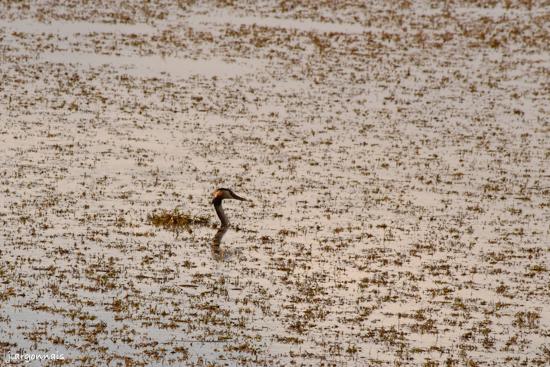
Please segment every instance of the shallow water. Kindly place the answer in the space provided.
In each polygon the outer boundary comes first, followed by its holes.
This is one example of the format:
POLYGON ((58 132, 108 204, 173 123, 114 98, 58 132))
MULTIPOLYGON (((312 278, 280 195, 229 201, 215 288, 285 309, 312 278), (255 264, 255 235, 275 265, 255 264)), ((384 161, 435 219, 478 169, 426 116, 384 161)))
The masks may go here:
POLYGON ((40 55, 39 60, 56 64, 60 63, 65 64, 69 63, 81 65, 85 67, 100 67, 105 65, 115 69, 119 72, 126 73, 133 76, 145 78, 150 77, 157 77, 163 74, 168 74, 176 80, 180 78, 184 78, 196 75, 203 77, 234 77, 254 72, 256 66, 247 66, 247 60, 234 60, 231 62, 225 62, 221 59, 193 60, 168 56, 149 55, 143 56, 102 55, 102 54, 61 51, 60 52, 46 53, 40 55))
POLYGON ((395 7, 377 4, 287 8, 266 4, 225 6, 127 3, 122 10, 88 4, 77 7, 30 4, 27 10, 1 3, 0 40, 0 223, 0 355, 19 353, 63 353, 68 366, 127 365, 149 366, 210 365, 249 366, 304 365, 543 365, 550 360, 548 340, 550 329, 548 139, 548 99, 545 92, 550 43, 537 12, 517 5, 482 18, 489 11, 460 2, 444 10, 423 2, 395 7), (160 209, 173 210, 210 218, 210 224, 176 232, 153 226, 146 218, 160 209), (233 226, 221 237, 210 197, 216 187, 229 187, 252 202, 223 202, 233 226), (510 37, 517 25, 527 36, 510 37), (481 37, 488 23, 496 33, 481 37))
POLYGON ((114 23, 75 21, 63 21, 55 20, 47 22, 40 22, 35 19, 19 19, 11 21, 2 20, 0 25, 12 31, 37 34, 54 34, 67 37, 71 37, 78 34, 101 33, 115 33, 138 34, 146 34, 155 32, 155 28, 147 24, 134 24, 114 23))

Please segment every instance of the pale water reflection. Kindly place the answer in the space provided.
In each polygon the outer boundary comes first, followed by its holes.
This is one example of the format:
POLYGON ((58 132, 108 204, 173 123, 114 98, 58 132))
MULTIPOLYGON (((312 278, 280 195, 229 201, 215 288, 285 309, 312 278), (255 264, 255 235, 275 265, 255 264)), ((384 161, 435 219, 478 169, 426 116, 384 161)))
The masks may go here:
POLYGON ((118 23, 108 23, 77 21, 62 21, 40 22, 33 19, 22 19, 12 21, 0 20, 0 28, 4 27, 12 31, 39 34, 57 34, 61 36, 70 37, 78 34, 101 33, 136 34, 149 34, 154 32, 155 28, 150 25, 141 23, 136 24, 118 23))
POLYGON ((128 74, 141 77, 147 77, 158 76, 162 74, 169 74, 174 77, 179 78, 184 78, 196 75, 200 75, 206 77, 233 77, 254 72, 255 68, 248 60, 242 60, 226 61, 221 58, 213 58, 205 60, 197 60, 181 58, 171 56, 149 55, 133 55, 129 56, 117 55, 108 55, 92 53, 61 51, 40 54, 38 60, 54 63, 71 64, 78 64, 90 67, 97 67, 107 65, 123 71, 128 74))

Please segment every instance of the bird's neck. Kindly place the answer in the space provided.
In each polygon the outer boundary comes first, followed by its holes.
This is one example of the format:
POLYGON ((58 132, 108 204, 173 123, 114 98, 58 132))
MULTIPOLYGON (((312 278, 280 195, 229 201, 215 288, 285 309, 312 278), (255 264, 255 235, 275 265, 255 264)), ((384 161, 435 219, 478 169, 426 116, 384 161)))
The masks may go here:
POLYGON ((217 214, 221 222, 222 227, 225 227, 229 225, 229 222, 223 210, 222 204, 222 200, 220 199, 214 199, 213 203, 217 214))

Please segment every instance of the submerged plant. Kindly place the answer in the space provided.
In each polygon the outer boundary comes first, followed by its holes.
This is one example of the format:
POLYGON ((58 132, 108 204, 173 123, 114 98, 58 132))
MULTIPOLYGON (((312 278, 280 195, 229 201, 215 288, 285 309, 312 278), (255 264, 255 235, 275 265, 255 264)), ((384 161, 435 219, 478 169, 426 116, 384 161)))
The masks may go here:
POLYGON ((149 223, 157 227, 161 227, 171 231, 178 232, 183 229, 187 230, 190 234, 192 232, 191 227, 193 225, 206 226, 210 223, 208 217, 193 216, 189 214, 180 212, 176 207, 173 211, 166 210, 156 211, 148 215, 147 219, 149 223))

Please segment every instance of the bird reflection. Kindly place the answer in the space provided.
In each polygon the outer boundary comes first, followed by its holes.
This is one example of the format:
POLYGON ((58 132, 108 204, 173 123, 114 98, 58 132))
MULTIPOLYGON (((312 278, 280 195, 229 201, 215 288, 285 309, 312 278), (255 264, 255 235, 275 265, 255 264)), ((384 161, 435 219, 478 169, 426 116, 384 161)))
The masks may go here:
POLYGON ((220 261, 227 257, 228 254, 227 254, 225 249, 222 250, 220 246, 223 237, 226 233, 229 227, 227 226, 223 226, 218 229, 218 230, 214 236, 212 241, 211 248, 211 252, 214 259, 220 261))
POLYGON ((214 237, 212 243, 213 246, 217 246, 219 247, 221 243, 223 237, 227 231, 229 227, 222 227, 220 228, 219 228, 214 237))

